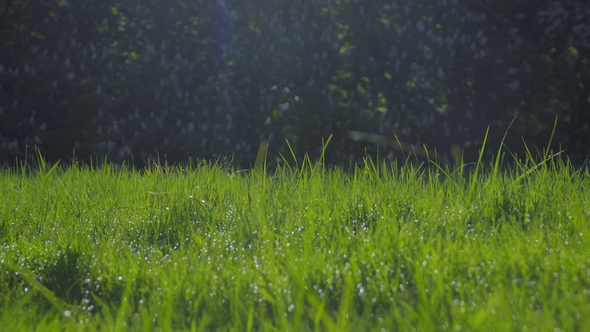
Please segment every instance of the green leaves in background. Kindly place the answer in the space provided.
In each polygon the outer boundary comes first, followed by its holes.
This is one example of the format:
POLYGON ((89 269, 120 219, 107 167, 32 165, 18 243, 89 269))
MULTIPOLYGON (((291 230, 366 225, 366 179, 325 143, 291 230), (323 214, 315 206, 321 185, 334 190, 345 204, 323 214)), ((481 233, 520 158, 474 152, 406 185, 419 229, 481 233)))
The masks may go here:
POLYGON ((268 162, 281 162, 280 154, 290 154, 285 137, 297 154, 319 158, 321 140, 335 135, 325 160, 334 164, 360 160, 365 154, 398 157, 397 149, 348 138, 349 131, 368 133, 447 153, 454 147, 464 150, 466 160, 477 160, 481 134, 490 126, 489 143, 498 145, 507 126, 517 116, 506 142, 512 151, 525 155, 522 137, 532 146, 544 146, 556 115, 561 119, 554 138, 574 161, 582 162, 588 153, 590 46, 588 4, 547 0, 528 2, 499 1, 483 4, 466 1, 348 1, 344 2, 306 1, 192 1, 116 0, 73 2, 40 1, 33 3, 13 0, 0 5, 0 162, 9 164, 37 145, 50 160, 71 160, 74 151, 80 160, 107 155, 112 162, 133 159, 136 164, 165 157, 169 162, 184 161, 188 157, 215 159, 224 155, 245 166, 254 164, 259 143, 269 136, 268 162))

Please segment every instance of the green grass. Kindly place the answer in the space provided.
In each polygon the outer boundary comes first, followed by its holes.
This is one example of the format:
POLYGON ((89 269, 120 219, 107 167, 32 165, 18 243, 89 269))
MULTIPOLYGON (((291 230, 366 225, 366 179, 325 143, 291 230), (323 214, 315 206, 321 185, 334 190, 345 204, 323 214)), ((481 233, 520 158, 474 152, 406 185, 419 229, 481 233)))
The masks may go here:
POLYGON ((368 161, 349 171, 306 163, 269 174, 260 165, 251 172, 234 171, 223 166, 203 163, 186 168, 153 166, 141 171, 106 164, 101 167, 50 167, 42 163, 34 170, 0 172, 0 328, 9 331, 34 330, 91 330, 302 331, 311 330, 342 331, 383 330, 392 331, 580 331, 590 326, 590 175, 546 154, 543 163, 534 163, 531 158, 501 170, 498 163, 452 169, 450 164, 414 166, 408 163, 401 166, 368 161))

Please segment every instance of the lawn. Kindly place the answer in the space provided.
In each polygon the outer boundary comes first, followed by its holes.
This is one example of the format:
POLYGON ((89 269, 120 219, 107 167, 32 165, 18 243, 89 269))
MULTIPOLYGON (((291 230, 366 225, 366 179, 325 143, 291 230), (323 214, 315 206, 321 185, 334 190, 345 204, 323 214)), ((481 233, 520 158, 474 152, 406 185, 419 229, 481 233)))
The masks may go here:
POLYGON ((451 163, 391 164, 370 161, 347 170, 308 162, 266 173, 262 167, 247 172, 205 162, 183 167, 163 167, 155 164, 141 171, 106 163, 99 167, 41 165, 0 171, 0 329, 8 331, 170 330, 269 331, 582 331, 590 325, 590 183, 588 170, 579 170, 563 160, 545 156, 543 162, 526 161, 503 167, 496 163, 456 167, 451 163))

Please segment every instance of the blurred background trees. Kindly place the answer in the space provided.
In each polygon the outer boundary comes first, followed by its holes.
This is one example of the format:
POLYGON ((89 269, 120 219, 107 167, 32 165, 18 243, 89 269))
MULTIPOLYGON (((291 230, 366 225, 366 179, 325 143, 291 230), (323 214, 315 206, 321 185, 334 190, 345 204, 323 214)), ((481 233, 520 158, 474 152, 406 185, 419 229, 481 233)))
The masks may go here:
POLYGON ((346 164, 368 155, 394 158, 403 156, 394 138, 409 146, 435 150, 442 154, 463 150, 467 160, 474 160, 488 125, 491 129, 490 146, 496 149, 510 122, 515 118, 506 143, 512 152, 523 154, 523 137, 530 147, 546 148, 555 117, 559 116, 554 149, 559 145, 572 160, 581 164, 590 153, 590 4, 580 0, 483 1, 449 0, 404 1, 356 0, 190 0, 91 0, 77 1, 55 0, 0 0, 0 162, 7 166, 37 146, 50 161, 103 157, 119 162, 133 158, 135 164, 158 158, 181 163, 189 157, 210 159, 227 157, 247 168, 253 161, 261 141, 270 138, 269 160, 279 160, 278 153, 290 156, 285 137, 298 156, 319 154, 323 139, 334 135, 326 155, 330 163, 346 164))

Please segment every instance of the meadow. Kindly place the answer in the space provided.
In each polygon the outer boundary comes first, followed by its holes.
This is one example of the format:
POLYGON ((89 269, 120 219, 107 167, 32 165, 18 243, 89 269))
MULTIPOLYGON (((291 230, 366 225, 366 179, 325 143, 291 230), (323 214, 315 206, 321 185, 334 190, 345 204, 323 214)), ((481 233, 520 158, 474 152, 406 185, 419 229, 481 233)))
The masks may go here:
POLYGON ((502 168, 500 160, 466 166, 443 163, 384 163, 370 160, 346 170, 308 161, 267 172, 263 166, 245 172, 217 163, 200 162, 183 166, 166 167, 156 164, 141 170, 105 163, 96 167, 73 165, 66 168, 41 162, 36 166, 0 171, 0 329, 8 331, 89 331, 94 330, 117 331, 311 331, 580 331, 590 325, 590 172, 576 168, 558 156, 545 154, 537 162, 532 157, 502 168))

